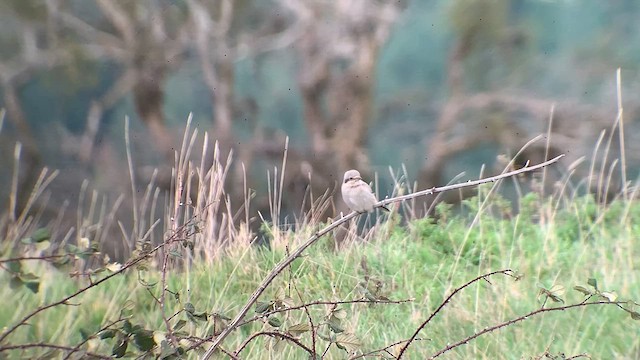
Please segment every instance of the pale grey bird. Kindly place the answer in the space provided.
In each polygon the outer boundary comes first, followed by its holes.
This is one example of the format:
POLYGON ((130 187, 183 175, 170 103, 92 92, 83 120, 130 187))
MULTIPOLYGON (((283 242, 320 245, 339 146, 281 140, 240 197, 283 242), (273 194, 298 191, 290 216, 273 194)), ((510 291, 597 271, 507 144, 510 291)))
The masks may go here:
MULTIPOLYGON (((360 173, 356 170, 348 170, 344 175, 343 183, 341 187, 342 196, 344 201, 351 210, 359 212, 369 212, 373 210, 374 206, 378 201, 371 188, 367 183, 362 180, 360 173)), ((382 205, 383 209, 389 211, 389 209, 382 205)))

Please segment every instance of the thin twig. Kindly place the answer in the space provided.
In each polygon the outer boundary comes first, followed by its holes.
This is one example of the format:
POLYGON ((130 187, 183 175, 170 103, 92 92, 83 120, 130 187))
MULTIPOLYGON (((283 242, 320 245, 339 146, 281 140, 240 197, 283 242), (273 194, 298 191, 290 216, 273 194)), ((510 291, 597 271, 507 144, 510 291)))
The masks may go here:
POLYGON ((49 261, 53 259, 61 258, 66 257, 70 257, 74 255, 75 254, 53 254, 55 255, 35 256, 27 256, 19 257, 4 259, 0 259, 0 264, 4 263, 17 261, 32 260, 49 261))
POLYGON ((542 308, 521 316, 487 328, 486 328, 455 343, 451 344, 440 350, 426 359, 434 359, 455 348, 468 343, 470 341, 482 335, 498 330, 502 328, 527 319, 530 317, 542 314, 548 312, 562 311, 574 308, 590 306, 591 305, 612 305, 621 306, 621 304, 626 304, 626 302, 595 301, 597 302, 584 303, 584 302, 568 305, 550 308, 542 308))
MULTIPOLYGON (((23 350, 31 348, 45 348, 57 350, 67 351, 74 352, 78 350, 73 347, 64 346, 55 344, 43 343, 28 343, 30 344, 9 345, 3 346, 1 350, 3 351, 14 350, 23 350)), ((88 357, 102 359, 112 359, 112 357, 98 354, 90 352, 84 352, 84 356, 88 357)))
MULTIPOLYGON (((66 304, 70 300, 92 288, 100 284, 109 280, 141 262, 152 255, 165 245, 165 242, 155 247, 149 251, 130 261, 120 269, 89 285, 80 289, 73 293, 57 301, 42 306, 25 316, 18 322, 0 335, 0 344, 12 333, 18 328, 26 323, 30 319, 41 312, 59 305, 66 304)), ((175 235, 170 238, 168 242, 173 242, 181 240, 175 235)), ((8 348, 6 347, 0 347, 0 352, 8 348)))
POLYGON ((265 318, 271 315, 278 313, 287 312, 293 310, 303 309, 308 307, 320 305, 333 305, 356 304, 399 304, 406 303, 414 301, 414 299, 392 300, 378 300, 358 299, 356 300, 334 301, 315 301, 291 307, 283 308, 270 311, 254 317, 240 323, 237 327, 240 327, 260 319, 265 318))
POLYGON ((450 301, 454 296, 462 290, 476 282, 480 280, 485 280, 489 277, 494 275, 501 274, 509 276, 514 276, 509 268, 504 270, 495 271, 485 274, 481 275, 469 281, 463 285, 457 288, 448 296, 445 299, 432 313, 416 330, 412 336, 408 339, 407 344, 403 346, 398 355, 396 359, 401 359, 411 343, 416 339, 420 331, 442 310, 450 301))
POLYGON ((239 348, 233 354, 237 356, 251 341, 260 336, 267 336, 279 338, 289 341, 293 343, 304 350, 311 355, 313 351, 294 337, 288 334, 279 332, 271 331, 263 331, 255 333, 245 340, 239 348))

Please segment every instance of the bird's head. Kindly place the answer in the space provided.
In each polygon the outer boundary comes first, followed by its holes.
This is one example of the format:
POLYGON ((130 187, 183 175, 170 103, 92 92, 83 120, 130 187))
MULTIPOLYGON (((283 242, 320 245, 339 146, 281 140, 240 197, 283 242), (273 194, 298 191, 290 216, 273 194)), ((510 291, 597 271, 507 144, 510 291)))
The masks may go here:
POLYGON ((346 172, 345 171, 343 182, 346 183, 350 181, 359 180, 361 180, 361 176, 359 172, 359 171, 353 169, 346 172))

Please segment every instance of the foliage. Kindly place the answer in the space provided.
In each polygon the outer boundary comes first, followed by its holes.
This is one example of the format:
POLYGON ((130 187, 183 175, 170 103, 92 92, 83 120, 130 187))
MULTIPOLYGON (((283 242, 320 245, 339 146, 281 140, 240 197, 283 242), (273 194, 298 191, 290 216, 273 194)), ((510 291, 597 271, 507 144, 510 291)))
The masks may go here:
MULTIPOLYGON (((320 247, 310 249, 308 254, 288 268, 254 306, 254 311, 222 348, 240 358, 262 358, 275 353, 294 358, 316 351, 317 358, 354 358, 371 352, 391 358, 400 354, 408 342, 393 343, 406 338, 439 303, 442 309, 428 324, 430 330, 404 351, 411 356, 437 354, 458 340, 520 318, 523 322, 496 336, 473 339, 477 346, 459 346, 456 353, 471 357, 523 354, 531 356, 551 347, 554 353, 572 351, 574 342, 582 344, 578 349, 599 359, 632 351, 629 335, 640 317, 638 304, 628 299, 639 298, 635 273, 627 270, 626 256, 615 251, 616 246, 630 246, 638 234, 630 222, 640 211, 640 205, 617 200, 607 206, 595 204, 590 196, 575 199, 542 229, 539 217, 524 218, 522 214, 543 213, 550 204, 531 194, 520 201, 527 210, 518 216, 501 217, 485 210, 500 206, 502 199, 489 200, 483 210, 476 208, 480 198, 470 199, 467 205, 478 211, 479 221, 470 226, 473 219, 441 205, 437 213, 447 220, 419 219, 395 227, 388 238, 381 231, 367 243, 346 243, 336 254, 320 247), (630 315, 624 320, 616 312, 585 310, 591 315, 549 314, 535 320, 536 315, 572 307, 610 303, 630 315), (475 284, 474 275, 504 265, 519 269, 516 283, 488 278, 475 284), (527 333, 538 327, 548 327, 549 336, 522 342, 527 333), (599 324, 599 342, 591 342, 594 324, 599 324), (630 218, 619 221, 625 208, 630 218), (580 225, 570 238, 567 230, 580 225), (553 337, 553 333, 563 333, 563 340, 553 337)), ((86 292, 77 306, 71 306, 72 300, 29 321, 30 326, 19 327, 0 348, 4 353, 14 345, 38 342, 64 345, 59 350, 22 348, 22 353, 37 356, 64 354, 131 357, 147 354, 166 359, 193 355, 201 339, 219 334, 226 327, 232 314, 278 257, 286 255, 277 249, 254 248, 207 265, 195 265, 189 272, 171 270, 168 274, 165 305, 171 328, 166 330, 159 306, 161 269, 145 266, 143 278, 130 261, 123 264, 107 263, 92 270, 85 269, 75 284, 64 273, 75 271, 77 261, 103 257, 96 248, 71 246, 53 252, 47 244, 49 231, 42 228, 31 233, 10 254, 5 247, 2 257, 3 279, 15 287, 4 289, 8 305, 19 309, 15 314, 3 313, 0 322, 10 325, 43 302, 47 303, 85 284, 93 284, 117 271, 123 274, 86 292), (18 252, 36 251, 43 263, 33 266, 33 259, 11 260, 18 252)), ((628 256, 638 256, 636 246, 628 256)))

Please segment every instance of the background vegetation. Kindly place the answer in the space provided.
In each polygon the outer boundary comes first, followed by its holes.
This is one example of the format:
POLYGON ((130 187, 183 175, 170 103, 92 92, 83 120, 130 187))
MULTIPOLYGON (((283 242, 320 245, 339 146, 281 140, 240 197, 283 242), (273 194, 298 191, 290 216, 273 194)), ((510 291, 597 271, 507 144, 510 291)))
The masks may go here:
POLYGON ((0 356, 75 358, 120 356, 174 358, 183 350, 193 359, 205 349, 195 345, 220 333, 274 265, 346 208, 335 191, 346 169, 358 168, 384 198, 491 174, 565 154, 560 165, 493 185, 419 198, 397 205, 393 213, 350 223, 325 236, 277 277, 250 312, 251 321, 238 328, 222 343, 226 358, 301 358, 310 346, 326 358, 397 357, 408 339, 433 311, 437 312, 403 354, 407 358, 424 358, 465 340, 443 355, 452 358, 638 358, 639 281, 637 184, 638 154, 638 78, 640 5, 634 0, 601 1, 471 0, 449 1, 325 1, 9 0, 0 5, 0 280, 8 311, 0 312, 0 356), (532 316, 474 339, 463 339, 532 312, 532 316), (504 269, 514 270, 475 281, 477 276, 504 269), (445 297, 465 286, 449 303, 445 297))

